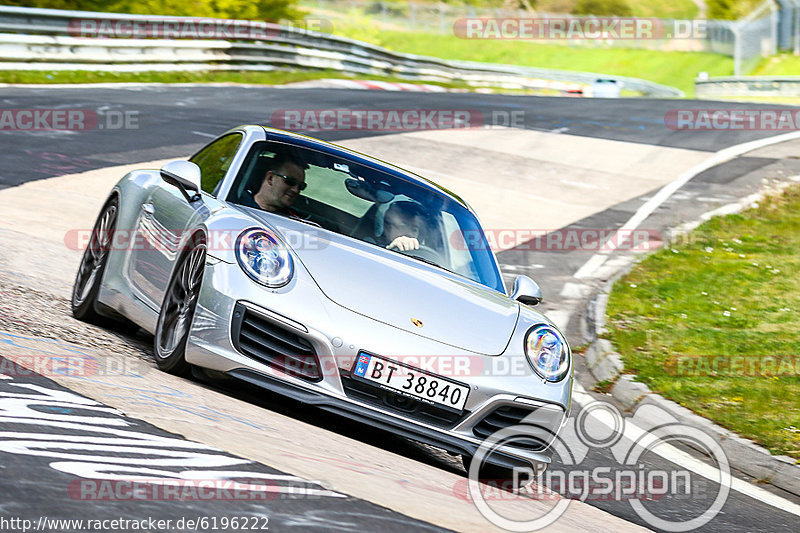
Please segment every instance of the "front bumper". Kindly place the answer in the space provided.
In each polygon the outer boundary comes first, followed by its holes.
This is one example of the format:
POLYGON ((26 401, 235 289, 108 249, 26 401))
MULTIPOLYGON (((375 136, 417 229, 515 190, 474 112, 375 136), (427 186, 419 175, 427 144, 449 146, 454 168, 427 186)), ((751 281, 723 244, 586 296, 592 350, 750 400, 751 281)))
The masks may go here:
MULTIPOLYGON (((453 356, 456 349, 404 331, 345 309, 326 298, 309 276, 296 275, 287 287, 272 290, 260 286, 246 278, 236 265, 220 262, 207 266, 186 353, 187 361, 195 365, 217 371, 309 404, 457 454, 473 456, 489 433, 502 427, 517 426, 528 439, 523 443, 499 447, 489 459, 493 463, 510 467, 551 462, 547 449, 565 420, 570 379, 558 384, 544 383, 528 369, 520 375, 475 374, 456 378, 471 388, 463 413, 453 417, 422 416, 432 409, 410 409, 407 402, 398 403, 391 393, 377 388, 371 398, 354 390, 349 373, 359 352, 366 351, 390 358, 415 354, 432 358, 453 356), (319 380, 282 368, 264 358, 245 355, 241 347, 235 314, 243 310, 310 345, 320 369, 319 380)), ((505 356, 488 357, 477 354, 466 354, 474 358, 498 359, 505 356)))

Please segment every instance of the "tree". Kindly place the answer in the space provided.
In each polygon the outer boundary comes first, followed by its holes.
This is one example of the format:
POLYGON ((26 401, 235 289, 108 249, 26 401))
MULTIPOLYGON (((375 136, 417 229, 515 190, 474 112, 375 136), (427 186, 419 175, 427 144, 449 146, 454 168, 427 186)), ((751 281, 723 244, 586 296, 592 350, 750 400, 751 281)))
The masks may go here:
POLYGON ((623 16, 630 16, 634 13, 626 0, 578 0, 572 10, 572 14, 579 15, 623 16))
POLYGON ((257 19, 275 21, 283 19, 294 20, 302 17, 302 13, 297 7, 296 0, 113 0, 109 1, 99 0, 5 0, 5 5, 44 8, 124 13, 222 18, 245 19, 257 19))
POLYGON ((737 14, 734 8, 734 0, 706 0, 707 12, 707 17, 710 19, 717 19, 728 20, 737 18, 737 14))

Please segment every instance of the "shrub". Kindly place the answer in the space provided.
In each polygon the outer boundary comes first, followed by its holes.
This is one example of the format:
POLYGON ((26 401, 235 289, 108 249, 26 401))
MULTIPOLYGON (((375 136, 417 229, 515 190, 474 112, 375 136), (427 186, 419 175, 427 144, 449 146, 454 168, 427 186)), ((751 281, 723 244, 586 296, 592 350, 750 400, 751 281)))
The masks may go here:
POLYGON ((616 16, 630 16, 634 13, 626 0, 577 0, 571 14, 580 15, 593 15, 616 16))

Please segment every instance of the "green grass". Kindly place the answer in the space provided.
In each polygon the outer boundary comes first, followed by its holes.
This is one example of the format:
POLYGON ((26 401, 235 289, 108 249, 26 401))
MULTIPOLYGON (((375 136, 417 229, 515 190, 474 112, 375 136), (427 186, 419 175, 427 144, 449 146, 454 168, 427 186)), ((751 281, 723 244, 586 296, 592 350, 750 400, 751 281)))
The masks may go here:
MULTIPOLYGON (((632 16, 639 17, 673 18, 678 19, 695 19, 698 15, 699 9, 693 0, 671 0, 668 2, 656 0, 627 0, 632 12, 632 16)), ((540 12, 559 13, 570 13, 577 0, 538 0, 535 4, 536 10, 540 12)))
MULTIPOLYGON (((666 2, 659 0, 627 0, 634 17, 650 17, 692 19, 697 17, 699 10, 694 0, 673 0, 666 2)), ((538 0, 531 2, 535 7, 536 13, 570 14, 578 0, 538 0)), ((455 12, 467 12, 464 4, 468 4, 478 9, 483 8, 499 8, 508 3, 501 0, 473 0, 465 2, 446 2, 451 10, 455 12)), ((320 6, 316 1, 302 1, 298 3, 306 9, 314 10, 320 6)), ((418 3, 439 5, 441 0, 416 0, 418 3)), ((407 3, 403 0, 395 0, 399 4, 407 3)))
MULTIPOLYGON (((398 51, 427 55, 437 53, 440 57, 494 63, 504 63, 566 70, 585 71, 636 77, 679 88, 690 97, 694 94, 694 77, 698 71, 707 71, 713 76, 730 75, 733 61, 727 57, 704 53, 662 52, 628 49, 575 48, 557 45, 537 45, 526 43, 464 41, 452 37, 435 50, 430 50, 432 35, 410 34, 399 32, 384 32, 372 41, 398 51)), ((336 71, 295 71, 282 70, 265 72, 235 71, 185 72, 120 72, 68 71, 0 71, 0 83, 94 83, 117 82, 160 83, 243 83, 276 85, 294 82, 327 78, 345 78, 408 82, 409 80, 396 77, 374 76, 352 76, 336 71)), ((466 88, 467 84, 460 82, 431 82, 426 83, 453 88, 466 88)))
POLYGON ((502 63, 563 70, 584 71, 635 77, 679 88, 689 96, 694 95, 694 80, 698 72, 705 71, 712 76, 733 75, 733 59, 717 54, 698 52, 666 52, 638 49, 570 46, 566 45, 533 43, 522 41, 461 39, 455 36, 386 30, 374 24, 361 23, 345 26, 340 23, 335 24, 335 33, 341 35, 379 45, 395 51, 452 59, 494 63, 502 63))
POLYGON ((796 56, 789 52, 784 52, 774 56, 762 59, 759 64, 749 75, 774 76, 782 76, 786 75, 795 76, 800 76, 800 56, 796 56))
MULTIPOLYGON (((732 58, 716 54, 697 52, 665 52, 639 49, 574 46, 566 44, 543 44, 524 41, 461 39, 452 34, 445 35, 387 29, 379 23, 377 18, 360 14, 356 10, 332 12, 322 10, 316 15, 333 20, 335 34, 379 45, 395 51, 450 59, 497 63, 635 77, 678 88, 691 98, 694 93, 694 77, 703 70, 713 76, 731 75, 733 70, 732 58)), ((264 72, 160 72, 126 73, 75 71, 28 72, 24 71, 0 71, 0 83, 73 83, 128 82, 193 83, 211 82, 226 83, 280 84, 324 78, 365 78, 389 81, 409 81, 399 78, 375 76, 349 76, 345 73, 330 71, 282 71, 264 72)), ((649 0, 630 0, 636 10, 650 9, 660 5, 664 10, 668 7, 649 0)), ((447 87, 466 88, 467 84, 458 82, 449 83, 429 82, 447 87)), ((637 15, 646 16, 645 12, 637 10, 637 15)))
MULTIPOLYGON (((216 71, 198 72, 190 71, 168 72, 153 71, 139 72, 54 71, 0 71, 0 83, 50 84, 65 83, 121 83, 125 82, 146 83, 229 83, 278 85, 295 82, 328 78, 338 78, 361 79, 366 77, 351 76, 338 71, 326 70, 310 71, 276 70, 264 72, 242 71, 216 71)), ((425 82, 435 85, 456 88, 464 88, 466 84, 458 83, 425 82)), ((384 81, 409 81, 400 78, 380 76, 369 76, 368 79, 384 81)))
POLYGON ((671 18, 680 19, 695 19, 699 13, 699 8, 693 0, 671 0, 668 2, 653 0, 627 0, 632 10, 634 16, 641 17, 671 18))
POLYGON ((655 391, 730 429, 767 447, 770 451, 800 459, 800 335, 797 318, 800 305, 800 188, 795 186, 783 195, 765 200, 759 207, 741 214, 712 219, 695 230, 683 244, 658 251, 640 263, 614 286, 607 309, 610 338, 622 355, 627 371, 635 373, 655 391), (678 356, 719 356, 746 356, 742 373, 739 367, 720 366, 717 373, 687 371, 678 356), (793 360, 793 373, 782 364, 793 360), (767 364, 769 356, 775 358, 772 365, 767 364))
MULTIPOLYGON (((387 29, 377 22, 377 18, 361 15, 352 11, 331 13, 324 11, 322 16, 332 18, 336 34, 372 43, 396 51, 450 59, 497 63, 635 77, 682 89, 689 98, 694 95, 694 80, 698 72, 704 71, 713 76, 731 75, 733 70, 733 58, 717 54, 698 52, 666 52, 650 50, 606 47, 571 46, 567 44, 543 44, 524 41, 461 39, 452 34, 445 35, 387 29)), ((13 83, 155 82, 170 83, 215 82, 279 84, 324 78, 348 78, 347 74, 330 71, 217 72, 137 73, 118 73, 81 71, 71 72, 40 72, 0 71, 0 82, 13 83)), ((645 0, 631 0, 640 9, 648 9, 659 4, 645 0)), ((364 78, 392 81, 406 81, 399 78, 372 76, 360 76, 364 78)), ((465 88, 465 83, 444 83, 430 82, 448 87, 465 88)), ((792 68, 787 58, 787 70, 792 68)))
POLYGON ((152 83, 201 83, 215 82, 280 84, 329 77, 329 72, 276 71, 260 72, 232 72, 226 71, 196 72, 192 71, 170 72, 151 71, 141 72, 100 72, 76 70, 78 71, 0 71, 0 83, 110 83, 129 82, 152 83))

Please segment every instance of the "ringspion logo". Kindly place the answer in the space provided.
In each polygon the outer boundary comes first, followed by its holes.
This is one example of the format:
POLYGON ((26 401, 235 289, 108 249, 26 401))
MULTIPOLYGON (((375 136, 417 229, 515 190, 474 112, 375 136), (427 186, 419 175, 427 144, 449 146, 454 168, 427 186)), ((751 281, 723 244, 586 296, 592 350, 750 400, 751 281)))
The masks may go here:
POLYGON ((638 407, 632 417, 626 418, 610 403, 591 401, 575 409, 556 436, 540 423, 541 417, 534 411, 519 423, 498 430, 485 439, 471 461, 466 483, 460 480, 453 487, 454 496, 471 502, 486 519, 496 526, 509 531, 537 531, 549 527, 563 516, 572 501, 614 501, 626 503, 645 523, 658 530, 674 532, 691 531, 712 521, 726 504, 732 484, 729 461, 716 438, 696 428, 681 424, 660 407, 645 404, 638 407), (527 467, 514 467, 510 479, 486 480, 480 477, 481 466, 494 454, 506 447, 527 446, 549 435, 553 438, 549 445, 554 457, 553 463, 544 470, 527 467), (675 444, 692 447, 715 467, 707 472, 690 467, 684 468, 677 463, 664 470, 661 454, 670 452, 675 444), (689 513, 674 513, 674 503, 679 500, 691 502, 695 509, 689 513), (606 459, 599 466, 589 458, 594 450, 603 450, 606 459), (515 500, 522 504, 516 507, 507 505, 515 500), (538 500, 542 505, 530 505, 531 500, 538 500))

